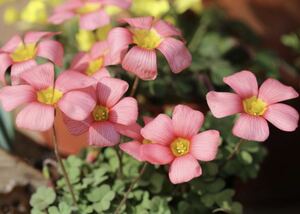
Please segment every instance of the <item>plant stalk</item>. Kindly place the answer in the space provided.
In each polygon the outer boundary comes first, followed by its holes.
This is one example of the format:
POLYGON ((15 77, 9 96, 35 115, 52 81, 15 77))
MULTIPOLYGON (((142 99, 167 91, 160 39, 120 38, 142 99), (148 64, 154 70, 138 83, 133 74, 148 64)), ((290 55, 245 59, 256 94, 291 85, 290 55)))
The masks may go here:
POLYGON ((132 98, 135 94, 139 83, 139 77, 136 76, 134 80, 134 82, 131 90, 130 95, 132 98))
POLYGON ((244 139, 240 139, 236 145, 234 149, 229 155, 226 159, 227 161, 232 159, 239 151, 241 146, 245 141, 244 139))

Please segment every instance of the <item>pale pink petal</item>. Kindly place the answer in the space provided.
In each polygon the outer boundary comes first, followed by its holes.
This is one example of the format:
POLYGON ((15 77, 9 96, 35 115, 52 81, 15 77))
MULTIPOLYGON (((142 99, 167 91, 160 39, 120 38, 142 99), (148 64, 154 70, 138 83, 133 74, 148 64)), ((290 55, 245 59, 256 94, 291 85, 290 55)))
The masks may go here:
POLYGON ((16 86, 9 86, 3 87, 0 91, 0 100, 2 104, 3 109, 6 111, 10 111, 22 104, 34 101, 36 99, 36 95, 35 91, 31 86, 27 85, 20 85, 16 86))
POLYGON ((80 53, 76 54, 72 60, 70 67, 70 70, 78 71, 83 72, 86 70, 89 64, 89 62, 91 59, 89 55, 90 54, 88 54, 84 52, 78 52, 80 53))
POLYGON ((127 23, 132 27, 136 28, 149 29, 152 27, 153 21, 153 17, 149 16, 147 17, 130 18, 124 18, 120 20, 120 22, 127 23))
POLYGON ((136 141, 130 141, 132 142, 123 143, 119 145, 120 149, 125 152, 139 161, 143 161, 142 154, 141 156, 141 151, 140 149, 142 145, 140 142, 136 141))
POLYGON ((109 108, 114 106, 126 92, 128 89, 128 83, 120 79, 106 77, 101 79, 98 83, 97 87, 97 91, 98 99, 101 105, 103 105, 109 108))
POLYGON ((168 145, 173 141, 175 137, 172 125, 172 120, 167 116, 163 114, 160 114, 143 128, 141 129, 141 133, 144 138, 149 140, 155 143, 158 143, 164 145, 168 145))
POLYGON ((5 45, 1 47, 0 51, 3 51, 9 53, 13 52, 17 47, 23 43, 22 38, 18 35, 16 35, 12 37, 8 42, 4 44, 5 45))
POLYGON ((37 131, 44 131, 48 130, 53 126, 54 120, 54 107, 50 106, 51 105, 46 105, 35 102, 31 103, 24 108, 17 116, 16 121, 16 123, 18 127, 32 130, 37 131))
POLYGON ((192 57, 189 51, 183 42, 173 38, 165 38, 161 43, 157 49, 161 51, 161 52, 166 58, 170 66, 171 70, 175 73, 179 73, 190 66, 191 65, 192 57))
POLYGON ((131 48, 127 54, 125 56, 122 62, 122 66, 125 70, 130 72, 136 75, 140 78, 144 80, 153 80, 156 78, 157 74, 157 63, 156 54, 155 50, 147 50, 136 46, 132 48, 131 48))
POLYGON ((2 53, 4 54, 0 54, 0 82, 6 84, 6 79, 5 75, 7 70, 11 65, 13 63, 8 54, 2 53))
POLYGON ((44 64, 38 65, 27 71, 23 73, 22 73, 20 77, 29 84, 33 86, 34 88, 38 90, 45 89, 49 87, 53 87, 54 83, 54 67, 52 63, 48 63, 44 64))
POLYGON ((225 92, 220 92, 210 91, 206 96, 207 102, 210 109, 210 110, 214 116, 218 118, 222 118, 231 115, 242 112, 243 108, 241 98, 237 94, 225 92))
POLYGON ((94 123, 89 129, 89 144, 91 145, 98 146, 102 147, 113 146, 119 143, 120 141, 120 136, 115 129, 114 125, 109 122, 97 122, 99 123, 94 123))
POLYGON ((193 179, 193 178, 198 177, 202 174, 202 170, 198 162, 192 155, 188 154, 188 155, 177 157, 172 163, 169 170, 169 176, 170 180, 173 184, 177 184, 187 182, 193 179))
POLYGON ((92 30, 94 30, 98 28, 106 25, 110 23, 110 19, 108 15, 105 13, 106 12, 101 10, 96 12, 87 14, 80 16, 80 19, 79 24, 81 29, 92 30))
POLYGON ((28 60, 30 61, 21 62, 13 64, 11 68, 11 79, 12 85, 18 85, 22 83, 23 83, 21 78, 20 77, 23 73, 28 71, 36 66, 37 64, 35 60, 28 60))
POLYGON ((169 147, 158 144, 152 143, 148 144, 145 144, 140 148, 141 156, 144 160, 149 162, 152 164, 157 164, 161 165, 168 164, 174 160, 174 157, 169 147))
POLYGON ((257 81, 255 76, 252 72, 248 71, 242 71, 240 72, 239 72, 229 76, 223 78, 223 81, 228 85, 238 94, 243 98, 248 98, 253 96, 257 96, 258 92, 258 88, 257 81))
POLYGON ((221 141, 219 132, 215 130, 210 130, 202 132, 201 133, 193 137, 191 142, 190 149, 190 153, 197 159, 203 161, 209 161, 214 160, 218 151, 218 147, 221 141))
POLYGON ((102 3, 102 4, 107 5, 114 5, 121 8, 125 9, 129 8, 131 4, 131 0, 103 0, 102 3))
POLYGON ((295 98, 299 96, 299 94, 291 87, 283 84, 277 80, 273 79, 267 79, 261 86, 259 90, 259 98, 260 98, 264 101, 269 104, 271 104, 295 98))
POLYGON ((75 10, 83 6, 83 4, 82 0, 70 0, 72 1, 68 1, 56 7, 55 8, 55 12, 63 12, 75 10))
POLYGON ((82 121, 77 121, 72 119, 65 115, 63 115, 63 119, 66 126, 68 130, 72 135, 77 135, 75 136, 81 135, 86 132, 87 132, 93 121, 93 120, 91 116, 82 121))
POLYGON ((258 141, 260 142, 264 141, 268 138, 269 134, 269 130, 267 122, 263 117, 256 116, 252 116, 247 114, 242 113, 235 123, 234 127, 233 128, 233 134, 236 136, 246 140, 253 141, 258 141))
POLYGON ((73 90, 79 89, 83 89, 94 85, 96 84, 96 80, 81 73, 74 71, 69 70, 62 72, 58 77, 55 84, 55 88, 56 88, 65 93, 66 92, 73 90))
POLYGON ((50 17, 48 18, 48 22, 54 24, 60 24, 72 18, 77 15, 73 12, 67 11, 63 12, 59 12, 54 14, 50 17))
POLYGON ((181 31, 175 27, 171 24, 166 22, 167 21, 159 20, 154 24, 153 28, 163 37, 180 36, 181 38, 182 34, 181 31))
POLYGON ((25 34, 24 39, 24 43, 27 44, 37 43, 42 39, 46 39, 56 35, 60 33, 57 32, 29 32, 25 34))
POLYGON ((143 139, 143 138, 140 133, 141 129, 141 126, 137 123, 133 123, 129 125, 125 125, 115 124, 115 127, 116 129, 120 134, 130 138, 134 139, 138 141, 142 141, 143 139))
POLYGON ((146 125, 154 119, 153 117, 147 116, 143 116, 143 121, 145 125, 146 125))
POLYGON ((109 113, 109 120, 114 123, 125 125, 129 125, 136 122, 138 115, 138 107, 137 102, 134 98, 130 97, 126 97, 121 100, 114 106, 112 108, 109 113))
POLYGON ((93 59, 95 59, 99 57, 103 56, 107 54, 109 50, 109 46, 107 41, 100 41, 102 42, 98 42, 93 45, 91 49, 90 54, 93 59))
POLYGON ((179 137, 190 139, 199 132, 200 129, 204 121, 204 114, 199 111, 194 110, 191 108, 185 105, 177 105, 174 109, 172 119, 173 126, 175 135, 179 137))
POLYGON ((103 78, 107 77, 111 77, 110 73, 109 72, 106 68, 103 68, 99 70, 99 71, 92 75, 92 77, 99 81, 103 78))
POLYGON ((63 97, 58 103, 59 108, 69 117, 74 120, 78 120, 80 121, 86 119, 90 114, 93 110, 96 104, 95 100, 88 94, 80 91, 73 91, 66 93, 63 97))
POLYGON ((284 131, 293 131, 298 127, 299 115, 299 114, 296 109, 293 108, 285 104, 279 104, 274 104, 269 106, 268 109, 264 115, 264 119, 265 118, 275 126, 280 129, 284 131))
POLYGON ((56 41, 52 40, 47 40, 40 42, 38 45, 37 56, 39 56, 47 59, 59 66, 62 66, 63 63, 64 51, 62 44, 56 41))

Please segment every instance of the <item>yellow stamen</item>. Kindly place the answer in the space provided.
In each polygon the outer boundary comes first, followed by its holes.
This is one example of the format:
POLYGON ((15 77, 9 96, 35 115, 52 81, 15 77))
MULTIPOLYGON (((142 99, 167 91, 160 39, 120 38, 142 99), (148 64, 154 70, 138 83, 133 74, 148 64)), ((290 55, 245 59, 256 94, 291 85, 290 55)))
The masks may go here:
POLYGON ((102 57, 101 57, 97 59, 89 62, 89 65, 85 72, 88 76, 91 76, 101 69, 103 66, 104 61, 102 57))
POLYGON ((98 10, 99 8, 100 10, 101 4, 99 3, 93 2, 95 3, 88 3, 84 4, 84 6, 76 10, 76 13, 80 15, 82 15, 94 12, 98 10))
POLYGON ((146 139, 145 138, 142 142, 142 144, 148 144, 152 143, 150 140, 146 139))
POLYGON ((62 98, 63 94, 62 92, 58 90, 53 88, 54 87, 49 87, 49 88, 41 90, 37 92, 37 100, 41 103, 49 105, 54 105, 62 98))
POLYGON ((103 106, 97 105, 94 109, 92 113, 93 116, 95 121, 101 122, 99 121, 104 121, 108 120, 109 116, 109 111, 107 107, 103 106))
POLYGON ((36 54, 37 50, 36 45, 34 44, 25 44, 27 45, 21 44, 11 55, 12 60, 15 62, 21 62, 29 60, 34 58, 36 54))
POLYGON ((171 143, 170 148, 173 154, 177 157, 179 157, 185 155, 189 153, 190 145, 190 141, 186 139, 182 138, 178 138, 176 139, 171 143))
POLYGON ((162 41, 162 39, 160 35, 153 29, 149 30, 141 29, 134 29, 132 30, 133 36, 133 44, 134 42, 137 46, 150 50, 152 50, 158 47, 162 41))
POLYGON ((265 103, 262 99, 258 98, 255 96, 254 96, 247 99, 243 100, 243 107, 245 112, 251 115, 256 116, 260 116, 264 114, 267 109, 267 103, 265 103))

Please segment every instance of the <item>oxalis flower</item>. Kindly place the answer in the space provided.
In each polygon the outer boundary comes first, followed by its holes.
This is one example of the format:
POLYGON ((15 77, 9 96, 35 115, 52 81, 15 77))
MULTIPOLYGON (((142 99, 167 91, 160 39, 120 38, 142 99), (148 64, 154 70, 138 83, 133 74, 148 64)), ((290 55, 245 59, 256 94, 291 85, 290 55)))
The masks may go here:
POLYGON ((286 86, 274 79, 268 79, 261 85, 259 89, 255 75, 248 71, 243 71, 224 78, 224 82, 232 88, 237 93, 218 92, 212 91, 207 94, 207 102, 212 113, 215 117, 220 118, 239 113, 239 117, 235 123, 233 130, 234 135, 247 140, 260 141, 265 141, 269 135, 268 121, 278 128, 284 131, 293 131, 298 127, 299 114, 295 109, 285 104, 277 103, 282 101, 292 99, 298 97, 298 93, 291 87, 286 86))
POLYGON ((54 14, 47 20, 51 23, 56 24, 60 24, 74 17, 79 16, 79 24, 81 29, 94 30, 98 28, 106 25, 110 23, 110 19, 109 15, 105 11, 106 6, 115 6, 121 8, 126 9, 131 5, 130 1, 126 0, 70 0, 55 9, 54 14))
POLYGON ((205 131, 198 134, 198 132, 204 121, 204 115, 199 111, 194 110, 187 106, 183 105, 178 105, 174 108, 172 119, 166 115, 162 114, 158 115, 154 120, 148 123, 145 127, 141 129, 141 133, 144 138, 147 139, 147 143, 141 147, 141 155, 143 159, 153 164, 158 164, 162 165, 166 164, 170 164, 169 175, 171 182, 175 184, 180 183, 187 182, 196 177, 200 176, 202 172, 201 168, 197 160, 206 161, 210 161, 214 159, 216 155, 220 141, 220 136, 218 131, 214 130, 205 131))
POLYGON ((126 97, 122 99, 122 97, 128 89, 128 84, 124 81, 116 78, 104 77, 98 82, 97 86, 96 91, 92 87, 89 94, 93 94, 94 101, 97 103, 91 114, 85 120, 81 121, 76 121, 71 119, 67 117, 64 118, 65 123, 69 131, 74 135, 80 135, 88 131, 89 133, 89 144, 92 145, 104 147, 107 146, 113 146, 119 143, 120 139, 120 135, 117 130, 116 125, 128 125, 133 124, 137 120, 138 112, 137 102, 134 98, 130 97, 126 97))
POLYGON ((46 32, 29 32, 24 35, 24 40, 19 36, 17 35, 11 38, 0 50, 0 81, 6 85, 5 77, 5 73, 11 65, 11 80, 13 85, 16 85, 20 83, 20 74, 29 69, 37 65, 36 61, 36 57, 42 57, 47 59, 60 66, 62 65, 62 61, 64 52, 62 46, 59 42, 48 39, 58 33, 46 32))
POLYGON ((73 71, 65 71, 59 75, 56 81, 54 83, 54 65, 48 62, 47 64, 39 65, 26 72, 22 73, 20 77, 25 81, 26 85, 8 86, 3 87, 0 92, 0 100, 4 109, 10 111, 23 104, 27 104, 17 116, 16 123, 18 127, 39 131, 45 131, 49 129, 53 126, 55 114, 55 108, 58 107, 62 112, 75 120, 83 120, 88 116, 95 106, 95 102, 89 94, 75 90, 78 89, 89 87, 95 84, 95 80, 73 71))
POLYGON ((116 64, 121 62, 124 69, 136 75, 143 80, 152 80, 156 78, 157 74, 157 65, 156 50, 159 50, 166 58, 173 72, 178 73, 187 68, 191 63, 191 55, 183 42, 172 37, 181 37, 181 32, 173 26, 162 20, 154 20, 153 17, 143 17, 139 18, 126 18, 121 20, 127 23, 131 26, 127 28, 118 27, 111 30, 108 36, 108 41, 111 49, 111 53, 114 58, 116 64), (134 45, 130 50, 129 45, 134 45))

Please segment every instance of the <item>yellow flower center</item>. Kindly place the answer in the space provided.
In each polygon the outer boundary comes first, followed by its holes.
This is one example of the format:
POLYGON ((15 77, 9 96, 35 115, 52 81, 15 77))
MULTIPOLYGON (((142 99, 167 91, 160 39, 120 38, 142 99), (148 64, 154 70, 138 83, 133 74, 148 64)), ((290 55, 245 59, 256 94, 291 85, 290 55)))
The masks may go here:
POLYGON ((94 109, 92 113, 94 120, 100 122, 100 121, 104 121, 108 120, 109 116, 109 111, 107 107, 103 106, 97 105, 94 109))
POLYGON ((37 50, 36 45, 34 44, 25 44, 27 45, 21 44, 11 55, 12 60, 15 62, 21 62, 29 60, 34 58, 36 54, 37 50))
POLYGON ((88 76, 91 76, 101 69, 104 63, 104 61, 102 57, 101 57, 97 59, 89 62, 89 65, 85 72, 88 76))
POLYGON ((153 143, 151 141, 147 139, 143 139, 142 144, 148 144, 153 143))
POLYGON ((149 30, 141 29, 134 29, 132 30, 133 36, 133 43, 142 48, 149 49, 147 50, 152 50, 158 47, 160 44, 162 40, 162 39, 158 33, 153 29, 149 30))
POLYGON ((262 99, 258 98, 255 96, 252 97, 244 100, 243 101, 243 107, 245 112, 251 115, 256 116, 260 116, 264 114, 267 109, 267 105, 262 99))
POLYGON ((54 105, 62 98, 63 94, 62 92, 58 90, 53 88, 54 87, 49 87, 49 88, 41 90, 37 92, 37 100, 41 103, 49 105, 54 105))
POLYGON ((179 157, 185 155, 189 153, 190 145, 190 141, 186 139, 182 138, 178 138, 176 139, 171 143, 170 147, 173 154, 177 157, 179 157))
POLYGON ((83 7, 82 5, 82 7, 77 9, 76 12, 77 14, 82 15, 94 12, 98 10, 99 8, 100 10, 101 4, 99 3, 94 2, 92 3, 85 3, 83 7))

